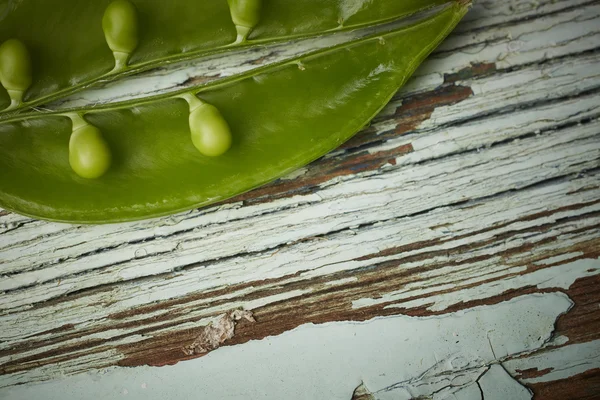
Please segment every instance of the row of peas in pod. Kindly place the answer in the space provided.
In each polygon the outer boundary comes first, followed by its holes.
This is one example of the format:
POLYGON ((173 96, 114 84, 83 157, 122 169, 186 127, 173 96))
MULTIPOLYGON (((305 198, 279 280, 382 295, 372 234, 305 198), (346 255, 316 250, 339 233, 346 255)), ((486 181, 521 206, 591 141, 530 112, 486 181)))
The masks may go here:
MULTIPOLYGON (((99 129, 88 123, 79 113, 64 114, 72 120, 72 133, 69 145, 69 161, 73 171, 83 178, 94 179, 100 177, 109 169, 111 162, 111 152, 99 129)), ((107 6, 102 19, 102 26, 107 44, 114 56, 115 64, 113 71, 118 71, 126 68, 129 60, 138 45, 138 17, 136 7, 128 0, 115 0, 107 6)), ((189 121, 192 141, 195 147, 205 156, 219 156, 226 152, 231 145, 231 133, 228 125, 217 108, 200 100, 192 95, 186 94, 181 97, 188 102, 190 109, 189 121)), ((11 99, 9 109, 18 107, 22 101, 23 95, 32 83, 32 69, 31 58, 26 47, 20 40, 14 38, 6 41, 0 45, 0 82, 7 91, 11 99)), ((238 33, 237 41, 241 42, 245 40, 259 20, 261 0, 228 0, 232 19, 238 33)))
POLYGON ((20 89, 11 89, 10 95, 0 86, 0 121, 15 110, 24 110, 60 99, 89 86, 164 65, 168 63, 231 50, 236 48, 256 46, 354 29, 394 20, 446 3, 451 0, 294 0, 177 0, 173 2, 161 0, 132 0, 125 2, 106 0, 61 0, 58 8, 55 3, 32 0, 0 0, 0 43, 16 38, 26 45, 34 66, 32 83, 23 94, 20 89))
MULTIPOLYGON (((139 13, 135 5, 130 0, 116 0, 108 4, 101 19, 98 23, 102 28, 107 47, 111 50, 114 57, 114 65, 111 71, 103 74, 109 76, 127 70, 130 59, 137 47, 140 39, 139 22, 139 13)), ((6 39, 0 46, 0 82, 7 91, 10 98, 10 104, 3 111, 8 111, 22 107, 25 93, 32 84, 33 69, 30 54, 25 44, 17 37, 6 39)), ((237 38, 233 45, 245 42, 248 36, 259 21, 261 6, 261 0, 227 0, 231 20, 235 26, 237 33, 237 38)), ((50 80, 45 76, 41 76, 42 80, 50 80)), ((72 31, 72 36, 78 33, 72 31)), ((146 42, 151 38, 146 37, 146 42)), ((63 62, 68 63, 69 59, 63 62)), ((63 66, 68 68, 68 64, 63 66)))
MULTIPOLYGON (((69 163, 74 172, 82 178, 95 179, 104 175, 111 165, 111 151, 100 130, 88 122, 78 113, 68 113, 64 115, 70 118, 72 123, 72 131, 69 142, 69 163)), ((223 154, 232 146, 232 135, 229 125, 216 107, 201 100, 192 94, 186 93, 179 96, 189 104, 189 126, 191 134, 191 140, 196 149, 204 156, 215 157, 223 154)))

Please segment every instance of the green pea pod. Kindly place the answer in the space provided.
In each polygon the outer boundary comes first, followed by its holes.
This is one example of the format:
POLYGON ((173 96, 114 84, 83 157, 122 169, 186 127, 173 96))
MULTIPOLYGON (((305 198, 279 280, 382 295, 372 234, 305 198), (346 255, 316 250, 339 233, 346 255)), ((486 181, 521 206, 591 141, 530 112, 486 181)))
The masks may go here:
MULTIPOLYGON (((19 108, 33 107, 65 96, 99 81, 106 81, 178 60, 188 59, 244 46, 251 46, 322 34, 326 32, 345 30, 389 21, 446 3, 452 0, 264 0, 262 6, 258 0, 180 0, 175 3, 164 0, 96 0, 92 1, 72 0, 61 0, 59 5, 54 1, 32 0, 0 0, 0 42, 17 37, 27 46, 34 66, 32 84, 23 95, 23 103, 18 104, 19 108)), ((0 112, 12 104, 8 93, 0 87, 0 112)))
POLYGON ((139 101, 115 104, 92 110, 78 110, 89 124, 98 128, 112 154, 112 165, 99 179, 82 179, 70 169, 68 144, 72 128, 69 116, 46 114, 23 114, 0 124, 0 206, 33 217, 60 221, 102 223, 133 220, 164 215, 210 204, 254 188, 288 173, 314 160, 343 143, 369 122, 384 106, 415 69, 455 26, 468 8, 461 3, 453 3, 438 13, 407 27, 322 50, 288 61, 261 68, 187 92, 139 101), (231 147, 220 156, 208 157, 197 150, 191 137, 189 95, 214 107, 219 113, 205 115, 210 129, 212 118, 223 118, 231 132, 231 147))

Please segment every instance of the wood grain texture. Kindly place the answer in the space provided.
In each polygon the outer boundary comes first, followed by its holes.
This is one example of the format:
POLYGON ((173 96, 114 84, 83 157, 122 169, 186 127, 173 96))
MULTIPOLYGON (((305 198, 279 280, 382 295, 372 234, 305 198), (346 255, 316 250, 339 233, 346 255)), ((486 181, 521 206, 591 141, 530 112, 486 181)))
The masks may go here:
MULTIPOLYGON (((250 310, 255 320, 233 320, 235 334, 217 345, 244 347, 250 342, 284 334, 306 324, 372 320, 377 317, 410 316, 427 320, 488 306, 491 314, 496 307, 519 297, 561 293, 573 302, 569 310, 558 317, 550 337, 529 353, 503 348, 469 375, 478 382, 484 377, 516 380, 518 397, 530 392, 540 399, 595 398, 600 392, 600 119, 600 2, 579 0, 478 1, 454 34, 438 49, 368 128, 337 150, 288 177, 215 206, 149 221, 103 226, 78 226, 37 221, 4 211, 0 213, 0 388, 115 366, 173 365, 206 354, 184 350, 235 310, 250 310)), ((173 65, 169 71, 152 71, 141 78, 178 88, 199 80, 215 79, 216 58, 194 65, 173 65), (167 72, 173 80, 161 80, 167 72)), ((247 62, 223 65, 222 76, 291 55, 263 50, 240 55, 247 62)), ((109 87, 88 92, 71 101, 98 102, 122 96, 109 87)), ((486 384, 451 389, 458 398, 476 398, 486 384)), ((365 382, 354 398, 386 399, 365 382)), ((459 368, 453 374, 467 373, 459 368)))

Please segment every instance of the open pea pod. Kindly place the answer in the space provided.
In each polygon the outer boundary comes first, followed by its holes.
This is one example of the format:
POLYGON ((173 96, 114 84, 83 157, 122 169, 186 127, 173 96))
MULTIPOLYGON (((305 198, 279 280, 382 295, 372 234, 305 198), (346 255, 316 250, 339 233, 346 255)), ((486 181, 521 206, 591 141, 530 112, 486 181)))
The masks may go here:
POLYGON ((265 67, 193 90, 161 97, 106 106, 100 109, 73 111, 67 114, 24 114, 0 123, 0 206, 38 218, 70 222, 101 223, 132 220, 164 215, 214 203, 271 181, 318 158, 350 138, 371 120, 406 81, 417 67, 457 24, 468 8, 464 4, 455 2, 433 15, 410 26, 312 53, 292 60, 265 67))
POLYGON ((7 43, 0 51, 0 110, 9 110, 35 106, 64 96, 96 82, 158 66, 164 63, 238 47, 285 40, 375 24, 395 19, 442 4, 448 0, 177 0, 63 0, 59 2, 38 0, 0 0, 0 44, 7 43))

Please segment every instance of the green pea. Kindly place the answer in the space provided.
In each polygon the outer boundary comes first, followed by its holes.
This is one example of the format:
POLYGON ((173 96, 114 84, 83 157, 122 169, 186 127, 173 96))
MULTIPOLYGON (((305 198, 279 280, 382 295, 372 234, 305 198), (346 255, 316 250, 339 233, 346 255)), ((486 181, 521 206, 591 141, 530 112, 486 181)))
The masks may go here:
POLYGON ((199 152, 206 156, 214 157, 222 155, 231 147, 232 141, 232 135, 229 126, 220 112, 215 106, 206 103, 202 103, 190 111, 189 122, 192 142, 199 152))
POLYGON ((138 44, 138 24, 137 11, 133 3, 127 0, 116 0, 109 4, 105 11, 102 21, 102 25, 106 41, 109 47, 113 52, 116 63, 115 70, 122 69, 126 66, 131 54, 136 48, 138 44))
POLYGON ((258 23, 260 18, 261 0, 228 0, 232 20, 236 26, 237 34, 238 34, 236 42, 237 43, 245 41, 253 29, 258 23))
POLYGON ((69 145, 69 162, 74 172, 82 178, 91 179, 95 179, 100 177, 106 173, 110 166, 112 157, 109 147, 98 128, 85 122, 82 118, 78 117, 78 119, 73 119, 73 131, 70 138, 69 145))
POLYGON ((11 104, 8 108, 14 108, 21 104, 24 92, 28 89, 32 82, 32 66, 29 53, 25 45, 20 41, 16 39, 9 39, 0 46, 0 82, 8 92, 11 100, 11 104))

